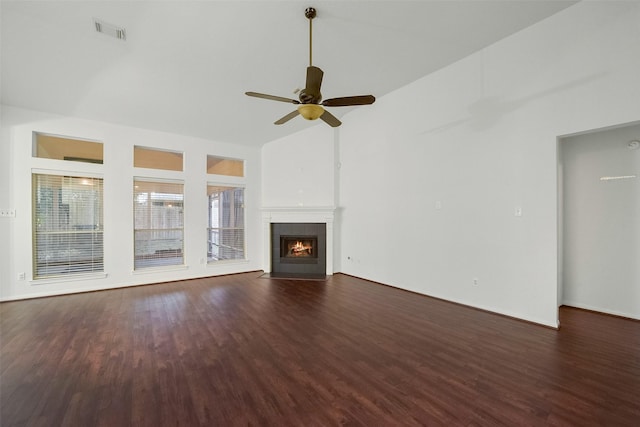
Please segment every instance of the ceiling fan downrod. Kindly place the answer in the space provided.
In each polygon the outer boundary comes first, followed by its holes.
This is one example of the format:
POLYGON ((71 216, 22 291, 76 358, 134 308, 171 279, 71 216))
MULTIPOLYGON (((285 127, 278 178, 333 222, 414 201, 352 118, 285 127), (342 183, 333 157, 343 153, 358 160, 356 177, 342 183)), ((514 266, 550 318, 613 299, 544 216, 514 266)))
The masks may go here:
POLYGON ((305 10, 305 17, 308 18, 309 22, 309 66, 312 66, 312 20, 316 17, 317 13, 316 14, 316 9, 312 7, 310 7, 305 10))

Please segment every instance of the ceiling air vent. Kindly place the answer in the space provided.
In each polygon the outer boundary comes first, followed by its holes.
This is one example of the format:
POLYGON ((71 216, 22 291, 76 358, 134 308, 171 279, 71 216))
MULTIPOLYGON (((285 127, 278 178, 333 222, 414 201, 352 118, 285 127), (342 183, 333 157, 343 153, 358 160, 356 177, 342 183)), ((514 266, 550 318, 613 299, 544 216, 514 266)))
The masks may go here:
POLYGON ((94 18, 94 26, 96 31, 103 34, 125 41, 126 39, 126 31, 124 28, 113 25, 105 22, 98 19, 94 18))

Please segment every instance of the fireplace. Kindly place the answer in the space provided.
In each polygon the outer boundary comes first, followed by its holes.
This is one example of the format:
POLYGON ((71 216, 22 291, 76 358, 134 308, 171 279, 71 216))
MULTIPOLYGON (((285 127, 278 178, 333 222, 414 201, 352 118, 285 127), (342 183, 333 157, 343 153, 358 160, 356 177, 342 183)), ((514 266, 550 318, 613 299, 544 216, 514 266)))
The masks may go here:
POLYGON ((286 277, 301 275, 307 278, 312 275, 323 278, 333 274, 333 259, 334 255, 333 238, 335 207, 331 206, 301 206, 294 207, 262 207, 264 255, 263 268, 265 274, 286 277), (283 248, 282 236, 295 238, 294 245, 299 241, 305 246, 305 240, 314 239, 310 243, 313 248, 310 252, 312 256, 300 256, 294 257, 286 256, 288 245, 283 248), (307 272, 313 267, 313 272, 307 272), (283 231, 282 226, 286 227, 283 231))
POLYGON ((302 259, 313 259, 318 258, 317 243, 318 239, 317 236, 285 236, 281 235, 280 238, 281 252, 280 250, 281 258, 281 262, 295 262, 302 259))
POLYGON ((325 277, 326 269, 326 224, 320 223, 271 223, 271 276, 312 277, 325 277))

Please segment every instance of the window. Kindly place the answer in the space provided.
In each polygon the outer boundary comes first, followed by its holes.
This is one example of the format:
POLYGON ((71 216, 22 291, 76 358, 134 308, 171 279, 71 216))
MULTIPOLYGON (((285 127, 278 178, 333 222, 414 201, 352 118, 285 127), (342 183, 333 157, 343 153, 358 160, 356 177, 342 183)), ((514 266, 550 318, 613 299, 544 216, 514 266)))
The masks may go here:
POLYGON ((176 171, 183 171, 183 153, 136 146, 134 148, 134 167, 156 169, 176 171))
POLYGON ((213 174, 229 176, 244 177, 244 161, 235 159, 229 159, 215 156, 211 155, 207 155, 207 174, 213 174))
POLYGON ((184 229, 183 216, 183 184, 178 182, 149 181, 140 179, 134 179, 134 266, 135 270, 151 267, 175 265, 180 265, 184 264, 183 249, 183 233, 184 229))
POLYGON ((33 157, 43 158, 103 164, 103 144, 99 142, 95 142, 69 138, 37 133, 34 133, 33 144, 33 157))
POLYGON ((209 214, 208 241, 208 263, 224 260, 245 260, 244 232, 244 187, 235 187, 208 185, 209 214))
POLYGON ((33 174, 33 217, 34 279, 42 278, 104 271, 103 254, 103 180, 99 178, 38 174, 33 174))

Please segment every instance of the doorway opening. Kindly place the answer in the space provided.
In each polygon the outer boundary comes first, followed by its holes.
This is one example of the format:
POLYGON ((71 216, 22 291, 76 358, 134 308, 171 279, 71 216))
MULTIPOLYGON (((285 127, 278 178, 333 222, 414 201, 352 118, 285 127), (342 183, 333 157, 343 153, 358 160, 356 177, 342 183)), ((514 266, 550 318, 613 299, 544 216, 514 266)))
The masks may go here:
POLYGON ((558 139, 558 305, 566 305, 640 320, 640 213, 640 121, 630 124, 565 136, 558 139))

